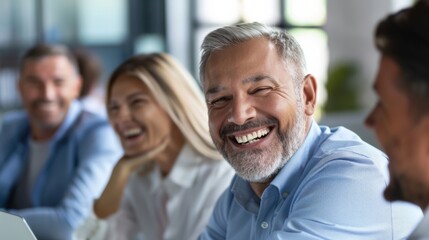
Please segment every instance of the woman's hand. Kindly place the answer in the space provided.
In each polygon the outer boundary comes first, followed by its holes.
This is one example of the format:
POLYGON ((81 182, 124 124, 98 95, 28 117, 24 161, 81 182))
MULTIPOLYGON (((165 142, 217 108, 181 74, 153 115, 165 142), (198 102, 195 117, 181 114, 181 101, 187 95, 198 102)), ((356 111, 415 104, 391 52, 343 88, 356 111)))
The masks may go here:
POLYGON ((139 173, 144 172, 148 170, 150 170, 151 164, 157 155, 158 155, 165 150, 168 144, 169 140, 165 139, 162 143, 155 148, 143 154, 135 156, 130 157, 126 156, 123 157, 118 161, 117 166, 119 168, 123 168, 123 171, 128 172, 126 173, 130 174, 137 171, 139 173))
POLYGON ((160 145, 153 149, 141 155, 130 157, 125 156, 120 159, 114 168, 111 176, 107 185, 99 199, 95 200, 93 208, 95 215, 99 218, 104 219, 115 213, 119 209, 121 200, 130 175, 135 172, 139 172, 144 171, 149 169, 147 167, 149 163, 151 163, 156 156, 166 149, 169 141, 168 139, 165 139, 160 145))

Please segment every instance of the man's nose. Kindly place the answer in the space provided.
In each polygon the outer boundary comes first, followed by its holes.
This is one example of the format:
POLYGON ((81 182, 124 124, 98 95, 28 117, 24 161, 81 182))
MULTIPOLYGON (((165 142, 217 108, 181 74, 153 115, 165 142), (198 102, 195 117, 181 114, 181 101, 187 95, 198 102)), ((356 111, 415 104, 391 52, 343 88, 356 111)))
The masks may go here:
POLYGON ((56 91, 55 87, 49 84, 47 84, 43 86, 42 90, 42 94, 43 98, 47 100, 51 100, 55 98, 56 91))
POLYGON ((232 100, 232 105, 230 109, 230 113, 228 118, 228 122, 234 123, 238 125, 242 125, 248 121, 256 117, 256 110, 249 99, 245 98, 246 97, 242 97, 240 98, 236 98, 232 100))

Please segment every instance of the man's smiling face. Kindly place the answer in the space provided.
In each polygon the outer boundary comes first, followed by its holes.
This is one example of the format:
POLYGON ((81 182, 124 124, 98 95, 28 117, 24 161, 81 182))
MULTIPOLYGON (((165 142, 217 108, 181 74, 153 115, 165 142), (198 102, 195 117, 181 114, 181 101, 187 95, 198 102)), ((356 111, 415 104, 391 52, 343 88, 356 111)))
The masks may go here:
POLYGON ((286 66, 273 43, 264 38, 260 38, 243 42, 234 46, 212 52, 208 60, 204 80, 204 90, 208 107, 210 132, 216 146, 241 177, 252 182, 264 182, 277 173, 297 150, 304 139, 307 128, 306 121, 305 105, 301 95, 301 86, 295 86, 295 81, 289 71, 293 66, 286 66))

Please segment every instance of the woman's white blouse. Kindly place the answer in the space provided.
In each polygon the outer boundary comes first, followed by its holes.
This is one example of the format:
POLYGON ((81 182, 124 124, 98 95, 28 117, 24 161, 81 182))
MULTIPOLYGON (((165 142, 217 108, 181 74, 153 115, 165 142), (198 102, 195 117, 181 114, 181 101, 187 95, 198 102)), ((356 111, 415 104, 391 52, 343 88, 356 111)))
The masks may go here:
POLYGON ((234 172, 226 161, 210 161, 199 155, 189 146, 185 145, 178 157, 172 170, 166 178, 161 177, 159 168, 155 167, 155 169, 145 176, 135 175, 131 176, 121 203, 120 210, 105 221, 95 219, 94 214, 77 230, 76 239, 82 239, 127 240, 131 239, 160 240, 189 240, 196 239, 206 226, 217 199, 230 183, 234 172))

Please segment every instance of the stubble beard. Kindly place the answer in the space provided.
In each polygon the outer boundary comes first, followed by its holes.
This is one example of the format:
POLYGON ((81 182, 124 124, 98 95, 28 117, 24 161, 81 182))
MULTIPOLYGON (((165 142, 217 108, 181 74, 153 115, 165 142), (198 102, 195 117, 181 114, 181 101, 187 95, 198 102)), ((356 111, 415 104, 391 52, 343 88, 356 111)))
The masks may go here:
POLYGON ((403 196, 402 190, 399 183, 395 178, 391 177, 390 181, 385 190, 384 191, 384 196, 386 200, 391 201, 402 200, 400 201, 405 200, 403 196))
POLYGON ((429 205, 429 193, 427 188, 424 184, 409 177, 401 176, 392 176, 391 174, 389 183, 384 191, 384 196, 386 200, 391 202, 396 201, 404 201, 413 203, 425 208, 429 205))
MULTIPOLYGON (((305 116, 303 110, 298 110, 294 120, 291 124, 292 127, 282 132, 279 129, 276 134, 278 139, 275 143, 271 144, 269 148, 259 149, 254 149, 238 152, 231 149, 227 143, 227 139, 225 137, 222 144, 216 143, 217 148, 218 148, 223 156, 235 170, 240 177, 250 182, 259 183, 264 183, 271 180, 285 165, 295 153, 297 151, 305 137, 305 116)), ((275 121, 277 127, 280 125, 276 119, 272 119, 269 121, 275 121)))

